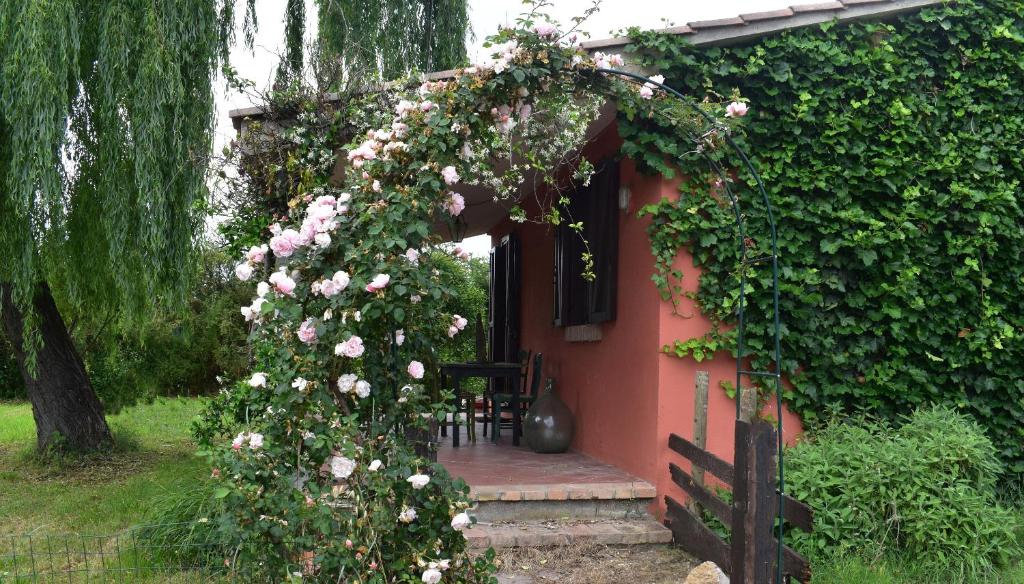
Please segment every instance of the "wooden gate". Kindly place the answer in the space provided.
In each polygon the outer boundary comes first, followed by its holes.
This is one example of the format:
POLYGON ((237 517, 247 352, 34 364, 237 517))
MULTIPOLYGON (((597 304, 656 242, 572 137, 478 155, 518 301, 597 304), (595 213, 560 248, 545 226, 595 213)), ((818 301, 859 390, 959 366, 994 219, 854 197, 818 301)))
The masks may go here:
MULTIPOLYGON (((776 520, 779 501, 776 479, 776 457, 777 435, 773 426, 763 421, 748 422, 736 420, 734 466, 673 433, 668 440, 670 449, 690 461, 693 470, 689 473, 671 462, 669 468, 673 481, 690 497, 691 504, 689 508, 666 495, 667 512, 665 523, 672 531, 676 543, 700 559, 713 561, 729 575, 732 584, 772 584, 775 580, 778 552, 776 534, 776 520), (704 470, 716 477, 733 493, 731 505, 711 492, 703 483, 704 470), (701 508, 719 521, 730 531, 730 544, 726 542, 703 521, 701 508)), ((813 518, 811 508, 786 495, 783 499, 783 515, 787 528, 795 527, 808 532, 812 530, 813 518)), ((785 581, 810 582, 810 568, 807 561, 790 548, 783 546, 783 574, 785 581)))

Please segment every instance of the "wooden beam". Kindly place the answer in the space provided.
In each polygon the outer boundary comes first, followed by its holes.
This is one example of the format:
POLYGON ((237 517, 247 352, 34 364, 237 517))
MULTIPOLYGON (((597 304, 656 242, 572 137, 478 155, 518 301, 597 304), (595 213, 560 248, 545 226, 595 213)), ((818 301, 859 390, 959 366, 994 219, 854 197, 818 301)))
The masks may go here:
POLYGON ((753 560, 751 552, 753 548, 752 525, 747 525, 751 510, 750 497, 751 485, 749 480, 751 473, 752 437, 750 424, 738 419, 735 423, 734 443, 735 447, 734 461, 735 465, 735 478, 731 483, 733 487, 733 499, 731 525, 731 544, 730 559, 733 570, 729 573, 731 584, 758 584, 753 579, 753 560))
POLYGON ((677 465, 670 463, 670 472, 673 482, 681 488, 697 503, 710 512, 724 524, 729 525, 731 520, 731 509, 726 503, 710 492, 704 487, 698 484, 677 465))
MULTIPOLYGON (((793 550, 787 546, 783 546, 783 571, 801 583, 807 583, 811 582, 812 574, 809 562, 793 550)), ((777 546, 777 539, 772 539, 773 544, 777 546)))
MULTIPOLYGON (((784 496, 783 514, 784 518, 789 524, 806 532, 813 532, 813 510, 806 504, 787 495, 784 496)), ((777 515, 778 495, 778 490, 776 489, 774 497, 774 501, 773 505, 776 509, 773 513, 777 515)))
POLYGON ((747 512, 753 514, 754 571, 753 582, 757 584, 773 582, 775 574, 778 556, 778 549, 773 536, 777 509, 776 462, 777 433, 772 425, 763 421, 758 421, 752 424, 753 442, 753 458, 752 475, 749 480, 752 485, 752 502, 755 507, 747 512))
POLYGON ((701 467, 728 484, 732 484, 734 477, 734 466, 702 449, 685 439, 675 434, 670 434, 669 441, 669 446, 671 450, 686 458, 694 464, 701 467))
POLYGON ((728 545, 693 513, 671 498, 666 496, 667 511, 665 524, 673 533, 675 542, 688 552, 695 556, 702 561, 712 561, 728 574, 732 573, 728 545))

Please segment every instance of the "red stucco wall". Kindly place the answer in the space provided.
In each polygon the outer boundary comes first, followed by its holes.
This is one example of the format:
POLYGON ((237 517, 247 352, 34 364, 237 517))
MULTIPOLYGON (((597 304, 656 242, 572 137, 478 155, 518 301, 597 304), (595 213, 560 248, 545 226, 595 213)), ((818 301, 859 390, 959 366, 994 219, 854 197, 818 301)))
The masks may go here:
MULTIPOLYGON (((622 162, 621 182, 631 193, 628 209, 620 211, 617 320, 602 324, 601 342, 570 343, 564 340, 564 329, 552 325, 554 232, 550 227, 533 223, 517 224, 506 221, 490 232, 494 239, 515 231, 521 239, 523 257, 521 347, 544 353, 544 374, 555 378, 557 391, 576 416, 577 429, 573 448, 623 469, 657 486, 659 514, 663 507, 663 495, 683 496, 672 484, 667 471, 670 460, 686 468, 685 462, 666 447, 670 432, 692 439, 694 423, 694 380, 697 370, 710 371, 708 449, 727 461, 732 459, 735 404, 718 385, 721 380, 735 380, 735 362, 727 352, 700 363, 660 353, 662 345, 701 335, 710 329, 710 323, 684 298, 677 315, 672 314, 671 304, 662 301, 651 279, 654 262, 646 232, 649 220, 637 218, 637 211, 645 204, 679 196, 676 181, 639 175, 629 160, 622 162)), ((620 143, 613 131, 607 132, 587 149, 587 155, 594 161, 614 152, 620 143)), ((681 253, 677 264, 684 274, 684 288, 691 290, 697 287, 699 273, 688 253, 681 253)), ((784 418, 786 439, 791 439, 800 428, 799 419, 788 413, 784 418)))

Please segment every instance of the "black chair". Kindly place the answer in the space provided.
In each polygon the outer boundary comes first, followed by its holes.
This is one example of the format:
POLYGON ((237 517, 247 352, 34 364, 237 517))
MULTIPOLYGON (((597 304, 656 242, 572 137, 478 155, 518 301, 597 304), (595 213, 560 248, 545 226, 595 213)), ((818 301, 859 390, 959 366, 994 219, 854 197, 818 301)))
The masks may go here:
MULTIPOLYGON (((511 395, 506 392, 498 392, 494 389, 494 385, 499 381, 490 379, 482 397, 482 410, 483 434, 486 438, 488 431, 488 424, 491 420, 492 412, 494 406, 493 395, 511 395)), ((532 354, 531 350, 524 349, 519 351, 518 355, 521 368, 521 382, 520 393, 525 394, 526 384, 528 377, 530 358, 532 354)))
MULTIPOLYGON (((529 392, 520 390, 519 402, 520 406, 519 411, 511 411, 513 418, 517 416, 521 417, 529 408, 538 397, 542 375, 543 361, 543 353, 537 353, 533 359, 532 372, 530 379, 529 392)), ((492 440, 496 441, 500 436, 500 430, 503 409, 507 408, 511 410, 511 404, 513 397, 511 392, 498 392, 491 395, 492 409, 492 429, 493 435, 492 440)), ((524 383, 527 376, 523 374, 524 383)), ((530 359, 527 354, 527 361, 530 359)))

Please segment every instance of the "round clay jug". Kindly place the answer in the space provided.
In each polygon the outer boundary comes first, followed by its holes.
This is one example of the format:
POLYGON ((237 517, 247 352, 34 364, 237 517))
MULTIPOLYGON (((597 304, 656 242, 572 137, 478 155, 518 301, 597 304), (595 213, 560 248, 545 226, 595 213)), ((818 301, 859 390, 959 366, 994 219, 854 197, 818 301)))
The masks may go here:
POLYGON ((536 400, 527 413, 523 425, 523 432, 527 443, 534 452, 541 453, 561 453, 568 450, 574 433, 574 418, 572 413, 566 405, 553 390, 553 380, 549 378, 544 391, 536 400))

